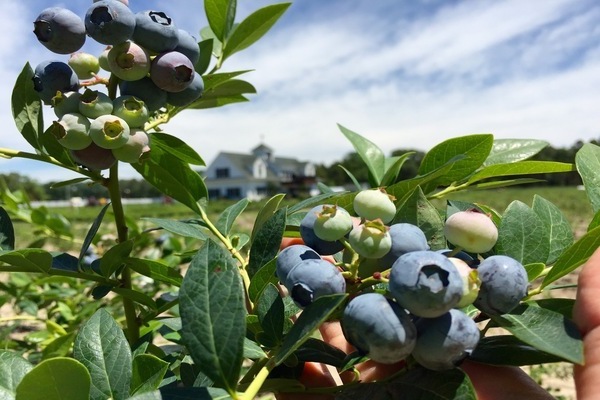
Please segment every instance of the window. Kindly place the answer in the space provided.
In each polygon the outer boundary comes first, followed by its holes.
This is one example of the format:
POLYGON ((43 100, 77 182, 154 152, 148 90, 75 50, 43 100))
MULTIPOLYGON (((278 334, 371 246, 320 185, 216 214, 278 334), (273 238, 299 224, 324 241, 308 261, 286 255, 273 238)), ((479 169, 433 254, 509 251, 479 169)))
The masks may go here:
POLYGON ((237 199, 241 198, 241 189, 236 187, 232 188, 227 188, 226 193, 226 197, 229 199, 237 199))
POLYGON ((228 178, 230 175, 229 168, 216 168, 216 178, 228 178))
POLYGON ((219 189, 209 189, 208 191, 208 195, 210 199, 216 199, 220 198, 221 194, 219 189))

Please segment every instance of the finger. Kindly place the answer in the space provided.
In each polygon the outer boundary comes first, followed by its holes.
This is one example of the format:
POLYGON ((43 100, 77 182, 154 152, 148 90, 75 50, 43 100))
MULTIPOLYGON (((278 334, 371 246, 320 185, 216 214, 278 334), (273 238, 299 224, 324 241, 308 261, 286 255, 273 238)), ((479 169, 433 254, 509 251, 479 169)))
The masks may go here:
MULTIPOLYGON (((311 362, 306 362, 303 367, 303 371, 299 379, 300 382, 306 387, 312 388, 336 386, 336 382, 332 377, 323 364, 311 362)), ((308 399, 313 400, 333 400, 335 396, 326 394, 315 394, 310 396, 305 393, 279 393, 275 395, 277 400, 304 400, 308 399)))
POLYGON ((574 320, 584 337, 584 352, 585 366, 576 365, 574 369, 574 376, 578 399, 591 399, 597 397, 597 383, 600 379, 600 248, 590 258, 581 269, 578 280, 578 289, 573 314, 574 320))
POLYGON ((499 400, 512 399, 517 400, 521 399, 526 400, 546 400, 555 399, 549 393, 538 385, 532 378, 519 368, 515 367, 503 367, 477 363, 466 359, 461 365, 461 369, 468 375, 476 391, 478 400, 499 400))

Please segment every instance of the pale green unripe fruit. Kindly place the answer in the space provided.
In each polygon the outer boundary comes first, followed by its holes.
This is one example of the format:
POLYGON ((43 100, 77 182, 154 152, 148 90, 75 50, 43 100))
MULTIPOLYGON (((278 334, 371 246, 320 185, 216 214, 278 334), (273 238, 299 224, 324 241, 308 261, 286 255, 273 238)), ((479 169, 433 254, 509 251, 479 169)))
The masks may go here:
POLYGON ((334 241, 339 239, 346 235, 353 228, 352 218, 346 210, 335 205, 324 205, 322 211, 317 214, 313 229, 317 237, 323 240, 330 241, 334 241))
POLYGON ((374 221, 367 221, 360 225, 355 227, 350 231, 348 239, 350 246, 361 256, 367 258, 381 258, 390 251, 392 243, 391 237, 388 231, 388 227, 384 225, 381 220, 376 220, 374 221))
POLYGON ((126 144, 129 138, 130 132, 130 128, 124 120, 114 115, 103 115, 90 122, 90 135, 94 143, 100 147, 107 149, 114 149, 122 146, 126 144))
POLYGON ((111 72, 110 67, 108 61, 108 54, 109 52, 112 48, 112 46, 107 46, 103 51, 98 58, 100 68, 108 72, 111 72))
POLYGON ((143 101, 133 96, 126 95, 116 98, 113 102, 113 115, 118 116, 126 121, 130 128, 142 128, 149 119, 149 112, 143 101))
POLYGON ((57 121, 53 122, 53 128, 52 132, 60 144, 67 149, 76 150, 80 150, 86 148, 93 142, 89 134, 90 122, 86 117, 80 114, 69 113, 64 115, 57 121))
POLYGON ((83 115, 91 119, 94 119, 103 115, 111 114, 113 107, 113 103, 109 96, 102 92, 88 89, 80 96, 79 112, 83 115))
POLYGON ((116 159, 123 162, 132 163, 139 162, 143 155, 148 154, 150 150, 149 144, 150 142, 149 136, 141 129, 131 129, 130 132, 129 138, 123 146, 113 149, 112 152, 116 159))
POLYGON ((472 210, 460 211, 453 214, 447 219, 444 228, 444 234, 448 242, 463 249, 468 252, 475 253, 484 253, 491 250, 497 242, 498 236, 498 230, 489 216, 473 208, 472 210))
POLYGON ((454 264, 462 278, 463 282, 463 294, 461 299, 455 307, 456 308, 463 308, 473 303, 477 297, 481 283, 481 282, 478 276, 478 271, 472 268, 463 260, 453 257, 449 257, 449 260, 454 264))
POLYGON ((361 191, 355 196, 353 204, 354 210, 359 216, 368 220, 382 219, 383 223, 388 223, 392 221, 396 213, 396 208, 393 202, 394 198, 388 194, 384 189, 380 188, 370 189, 361 191))
POLYGON ((55 115, 59 118, 66 114, 71 113, 79 113, 80 93, 72 91, 73 92, 57 92, 56 96, 52 97, 52 104, 55 115))
POLYGON ((123 80, 129 81, 133 81, 141 79, 147 76, 150 71, 151 63, 150 57, 145 49, 131 41, 127 41, 116 45, 109 51, 107 56, 110 69, 116 76, 123 80))
POLYGON ((100 67, 99 61, 97 57, 91 54, 82 52, 72 53, 68 61, 68 65, 74 70, 80 80, 93 78, 99 71, 100 67))

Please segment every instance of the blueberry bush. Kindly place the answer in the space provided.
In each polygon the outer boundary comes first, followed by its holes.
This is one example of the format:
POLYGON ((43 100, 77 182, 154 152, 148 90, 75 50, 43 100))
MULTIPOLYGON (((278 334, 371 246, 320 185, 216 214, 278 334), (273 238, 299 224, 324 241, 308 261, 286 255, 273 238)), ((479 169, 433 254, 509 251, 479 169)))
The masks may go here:
POLYGON ((561 361, 583 364, 582 340, 571 318, 573 299, 548 297, 557 286, 556 281, 579 268, 600 244, 600 186, 596 178, 600 149, 591 143, 580 148, 575 164, 529 160, 548 143, 525 139, 495 139, 490 133, 451 138, 430 149, 414 178, 398 180, 399 170, 412 153, 390 158, 370 140, 340 125, 343 136, 350 141, 370 172, 367 189, 347 170, 357 189, 339 193, 321 184, 320 194, 286 207, 283 193, 266 200, 257 215, 250 234, 237 232, 235 222, 250 204, 246 198, 228 207, 216 218, 208 218, 210 203, 203 179, 191 166, 204 166, 203 158, 182 140, 160 128, 183 110, 199 110, 242 102, 257 90, 239 77, 246 71, 220 72, 226 60, 259 40, 288 8, 288 3, 268 5, 236 23, 236 0, 204 0, 208 26, 201 30, 199 42, 161 10, 132 11, 127 1, 95 0, 83 17, 59 6, 41 11, 33 29, 41 45, 69 60, 52 59, 33 68, 27 63, 17 78, 11 100, 16 127, 33 150, 0 149, 2 158, 23 158, 60 167, 81 175, 56 186, 85 182, 105 187, 109 199, 83 238, 77 238, 68 219, 47 209, 32 207, 24 193, 2 189, 0 216, 0 299, 20 315, 2 319, 2 332, 18 333, 20 320, 41 320, 45 325, 27 335, 5 340, 0 356, 0 399, 43 399, 252 399, 264 393, 329 394, 338 398, 405 398, 476 399, 472 383, 459 366, 466 357, 487 364, 523 366, 561 361), (516 200, 503 211, 470 202, 450 201, 440 210, 431 201, 461 191, 490 189, 535 182, 530 175, 575 171, 581 175, 593 210, 597 212, 584 235, 576 240, 562 210, 538 195, 530 206, 516 200), (135 221, 124 213, 119 176, 119 163, 129 163, 148 183, 189 209, 189 218, 179 220, 148 217, 135 221), (305 388, 299 380, 305 363, 320 362, 340 371, 350 371, 354 378, 341 386, 305 388), (369 359, 385 364, 397 364, 396 372, 377 382, 363 383, 356 365, 369 359), (318 333, 325 321, 340 321, 345 338, 356 350, 348 354, 324 341, 318 333), (13 224, 15 220, 26 222, 39 239, 25 245, 18 242, 13 224), (104 45, 97 56, 78 52, 87 39, 104 45), (47 236, 70 244, 70 249, 45 249, 47 236), (42 107, 52 107, 57 119, 47 124, 43 119, 42 107), (490 335, 490 328, 504 328, 503 335, 490 335))

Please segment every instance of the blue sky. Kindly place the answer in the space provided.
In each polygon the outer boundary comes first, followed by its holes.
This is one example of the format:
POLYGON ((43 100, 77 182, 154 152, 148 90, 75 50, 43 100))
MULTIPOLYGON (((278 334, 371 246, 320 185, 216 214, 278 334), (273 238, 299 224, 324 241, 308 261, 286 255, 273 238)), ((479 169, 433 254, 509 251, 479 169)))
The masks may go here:
MULTIPOLYGON (((328 164, 340 159, 353 149, 336 128, 339 123, 369 138, 387 152, 400 148, 428 149, 446 138, 475 133, 492 133, 499 138, 534 138, 546 140, 555 146, 569 146, 577 140, 600 139, 600 3, 595 0, 475 0, 471 1, 411 0, 296 0, 276 27, 264 38, 248 50, 235 55, 224 64, 223 71, 255 69, 244 77, 256 86, 258 93, 247 103, 210 110, 183 112, 165 127, 165 131, 183 138, 209 162, 221 151, 246 152, 263 140, 279 155, 328 164)), ((3 0, 4 22, 4 33, 0 39, 4 59, 0 64, 0 119, 5 122, 0 138, 0 146, 30 151, 12 123, 10 97, 14 80, 27 60, 33 65, 50 58, 66 61, 67 56, 54 55, 38 44, 32 31, 32 22, 42 9, 52 6, 66 6, 82 16, 92 1, 3 0)), ((178 26, 195 34, 206 24, 201 0, 154 1, 129 0, 134 12, 152 8, 169 13, 178 26)), ((0 160, 0 173, 14 171, 31 175, 41 181, 73 178, 62 170, 26 161, 0 160)), ((272 1, 256 0, 238 0, 238 20, 272 1)), ((98 55, 103 47, 89 39, 83 50, 98 55)), ((122 176, 137 176, 131 168, 123 168, 122 176)), ((46 110, 46 124, 52 122, 53 112, 46 110)))

